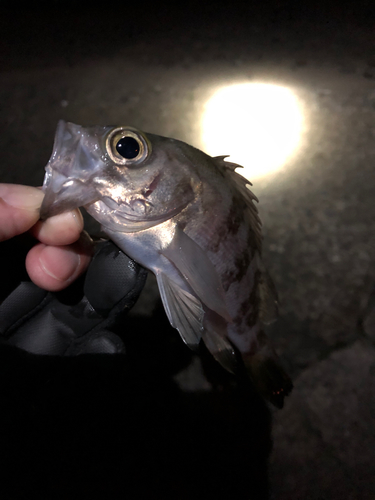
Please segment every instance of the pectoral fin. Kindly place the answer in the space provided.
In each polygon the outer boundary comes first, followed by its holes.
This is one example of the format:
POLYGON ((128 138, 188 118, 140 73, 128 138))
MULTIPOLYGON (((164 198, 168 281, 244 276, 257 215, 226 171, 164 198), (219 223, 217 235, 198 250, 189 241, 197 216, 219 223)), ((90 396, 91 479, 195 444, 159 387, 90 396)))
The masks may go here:
POLYGON ((161 272, 156 275, 159 289, 164 307, 169 320, 172 326, 178 330, 183 340, 190 348, 194 349, 199 345, 203 330, 203 321, 204 311, 201 302, 193 295, 183 289, 177 284, 161 272))
POLYGON ((203 249, 178 227, 173 239, 168 247, 161 253, 171 261, 184 277, 189 285, 206 307, 214 311, 221 316, 228 322, 232 321, 225 303, 225 294, 219 277, 213 265, 203 249))

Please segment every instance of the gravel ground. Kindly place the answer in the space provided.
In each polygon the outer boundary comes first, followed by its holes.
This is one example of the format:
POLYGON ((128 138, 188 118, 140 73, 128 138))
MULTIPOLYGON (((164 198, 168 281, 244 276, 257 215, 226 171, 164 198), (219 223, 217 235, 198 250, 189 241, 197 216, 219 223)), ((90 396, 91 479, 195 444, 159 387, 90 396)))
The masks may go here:
MULTIPOLYGON (((374 13, 369 1, 353 5, 349 2, 334 5, 306 3, 303 12, 291 1, 281 7, 277 2, 249 8, 192 2, 189 13, 155 6, 134 7, 128 17, 125 10, 115 16, 107 9, 71 9, 59 1, 39 11, 4 9, 1 21, 0 89, 1 123, 1 181, 39 185, 43 180, 43 169, 50 155, 56 123, 60 118, 81 124, 129 124, 159 135, 172 136, 200 146, 199 120, 205 100, 215 86, 247 80, 277 83, 293 90, 305 115, 301 147, 279 171, 255 181, 253 189, 258 197, 264 233, 264 260, 279 290, 282 317, 268 331, 294 381, 294 389, 283 410, 273 414, 273 450, 269 459, 269 493, 258 498, 286 499, 375 499, 374 435, 375 337, 375 206, 373 193, 375 182, 375 62, 374 13)), ((152 278, 132 318, 137 318, 157 300, 152 278)), ((186 374, 178 380, 191 390, 210 388, 208 381, 186 374)), ((199 361, 195 360, 193 374, 200 371, 199 361)))

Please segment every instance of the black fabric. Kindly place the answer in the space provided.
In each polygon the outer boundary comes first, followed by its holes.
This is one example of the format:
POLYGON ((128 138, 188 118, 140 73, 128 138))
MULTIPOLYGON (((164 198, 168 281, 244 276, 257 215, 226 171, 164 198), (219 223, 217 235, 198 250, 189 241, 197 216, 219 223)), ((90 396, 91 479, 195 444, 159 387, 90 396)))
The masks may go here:
POLYGON ((75 283, 65 291, 57 293, 49 293, 29 282, 22 282, 0 306, 0 334, 2 341, 34 354, 59 355, 75 355, 87 353, 123 353, 125 349, 122 340, 110 330, 135 303, 144 285, 148 272, 124 254, 112 242, 106 241, 98 243, 95 254, 85 277, 75 283))
POLYGON ((0 334, 4 336, 10 331, 16 329, 18 322, 22 323, 27 318, 29 314, 32 316, 37 308, 43 304, 45 298, 48 302, 51 298, 47 291, 46 291, 29 282, 22 282, 12 294, 4 300, 0 308, 0 334))
POLYGON ((122 252, 112 242, 100 243, 100 251, 96 252, 87 273, 84 285, 84 293, 88 300, 95 310, 104 316, 108 315, 113 312, 114 304, 119 304, 119 307, 131 308, 137 299, 145 281, 147 272, 140 266, 122 252))
MULTIPOLYGON (((161 303, 150 317, 131 317, 124 314, 137 298, 146 279, 146 271, 135 264, 108 241, 99 245, 86 275, 63 292, 48 293, 26 282, 18 286, 0 306, 0 427, 2 434, 0 442, 0 500, 52 499, 145 499, 158 498, 175 500, 206 499, 267 500, 267 459, 270 449, 270 427, 269 413, 262 398, 233 383, 233 377, 219 366, 204 348, 201 354, 208 379, 219 388, 210 392, 184 393, 171 377, 189 364, 193 355, 169 324, 161 303)), ((7 267, 12 253, 3 253, 1 261, 7 267)))

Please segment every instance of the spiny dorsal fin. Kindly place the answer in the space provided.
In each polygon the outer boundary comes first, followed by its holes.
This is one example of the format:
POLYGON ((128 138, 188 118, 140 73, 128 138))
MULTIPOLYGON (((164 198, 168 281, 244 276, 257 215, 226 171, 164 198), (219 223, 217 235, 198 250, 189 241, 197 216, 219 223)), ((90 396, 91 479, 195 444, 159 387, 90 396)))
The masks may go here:
MULTIPOLYGON (((238 164, 231 162, 225 161, 225 158, 227 158, 231 155, 224 155, 220 156, 213 157, 217 164, 219 161, 221 164, 221 165, 230 170, 233 171, 237 168, 244 168, 244 167, 238 164)), ((251 185, 252 185, 251 182, 247 182, 251 185)))
POLYGON ((259 202, 258 198, 254 194, 249 188, 252 184, 250 181, 235 171, 236 168, 243 168, 243 166, 230 162, 224 160, 229 156, 228 155, 212 157, 217 167, 226 173, 238 191, 246 202, 247 208, 246 213, 251 227, 255 235, 257 250, 261 253, 261 244, 262 240, 261 229, 261 223, 256 205, 255 206, 254 201, 259 202))
POLYGON ((229 155, 214 157, 216 165, 220 168, 224 168, 240 193, 246 201, 247 207, 247 214, 250 225, 256 236, 256 240, 258 249, 257 256, 257 266, 260 272, 259 288, 258 292, 260 301, 260 318, 263 323, 268 324, 274 321, 278 316, 278 299, 276 289, 271 278, 268 273, 260 257, 261 249, 261 223, 256 205, 254 204, 254 200, 258 202, 257 198, 250 190, 248 186, 253 184, 234 170, 243 166, 225 160, 229 155))

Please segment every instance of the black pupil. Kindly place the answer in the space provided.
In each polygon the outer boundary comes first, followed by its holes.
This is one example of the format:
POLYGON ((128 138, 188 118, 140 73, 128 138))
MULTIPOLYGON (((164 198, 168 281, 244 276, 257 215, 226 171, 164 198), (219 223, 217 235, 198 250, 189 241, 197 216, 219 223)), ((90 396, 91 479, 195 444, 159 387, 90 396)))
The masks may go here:
POLYGON ((137 157, 139 153, 140 149, 138 141, 132 137, 123 137, 117 142, 116 147, 117 152, 124 158, 127 159, 133 159, 137 157))

